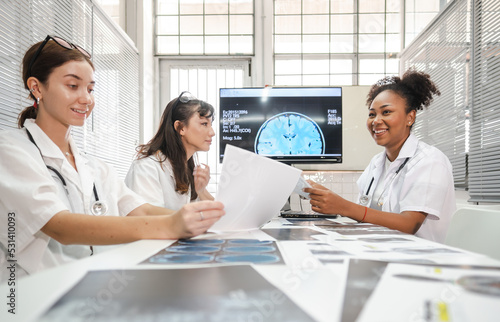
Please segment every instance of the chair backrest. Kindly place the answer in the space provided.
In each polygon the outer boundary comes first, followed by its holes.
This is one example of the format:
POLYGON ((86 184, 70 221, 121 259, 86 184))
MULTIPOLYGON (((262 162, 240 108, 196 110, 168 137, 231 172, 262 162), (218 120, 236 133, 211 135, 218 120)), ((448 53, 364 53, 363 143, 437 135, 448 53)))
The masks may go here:
POLYGON ((450 226, 445 241, 447 245, 487 255, 493 258, 500 260, 500 210, 473 208, 461 208, 456 211, 451 221, 450 226))

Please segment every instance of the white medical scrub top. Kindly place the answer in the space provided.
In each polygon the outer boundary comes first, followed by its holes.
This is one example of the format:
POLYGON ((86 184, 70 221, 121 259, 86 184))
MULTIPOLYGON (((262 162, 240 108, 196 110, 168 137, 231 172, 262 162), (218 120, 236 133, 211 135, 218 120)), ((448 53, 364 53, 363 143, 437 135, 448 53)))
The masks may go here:
POLYGON ((360 199, 366 192, 373 177, 373 183, 369 195, 368 206, 372 202, 373 192, 377 186, 382 185, 385 190, 382 195, 383 203, 381 211, 399 213, 406 211, 414 211, 423 212, 428 214, 424 222, 416 234, 419 237, 439 242, 444 242, 451 219, 456 209, 454 182, 452 172, 452 167, 447 157, 438 149, 419 140, 414 134, 410 134, 403 146, 396 160, 392 162, 387 171, 383 171, 386 157, 385 152, 379 153, 374 157, 357 182, 359 191, 358 203, 361 204, 360 199), (409 159, 407 163, 397 176, 392 180, 395 173, 407 157, 409 159))
MULTIPOLYGON (((54 142, 36 125, 31 118, 24 123, 25 128, 5 131, 0 131, 0 222, 7 223, 8 216, 15 218, 15 258, 17 262, 17 277, 29 274, 70 261, 89 256, 91 252, 88 245, 62 245, 39 230, 56 214, 64 210, 91 215, 90 208, 95 199, 93 188, 95 184, 99 199, 107 204, 108 210, 106 215, 125 216, 134 209, 145 203, 143 199, 127 188, 112 167, 97 159, 80 152, 71 137, 70 144, 78 171, 74 169, 54 142), (49 170, 46 165, 51 166, 59 172, 65 180, 69 191, 69 198, 60 180, 54 172, 49 170), (38 148, 28 139, 26 128, 30 132, 38 148)), ((8 229, 0 229, 1 266, 6 267, 8 240, 8 229)), ((2 271, 2 280, 7 276, 2 271)))
POLYGON ((147 202, 157 206, 163 207, 174 210, 179 210, 183 206, 191 202, 191 190, 184 194, 175 191, 175 178, 171 164, 168 159, 160 163, 157 157, 153 155, 145 158, 134 160, 129 170, 125 179, 125 184, 135 192, 143 197, 147 202))

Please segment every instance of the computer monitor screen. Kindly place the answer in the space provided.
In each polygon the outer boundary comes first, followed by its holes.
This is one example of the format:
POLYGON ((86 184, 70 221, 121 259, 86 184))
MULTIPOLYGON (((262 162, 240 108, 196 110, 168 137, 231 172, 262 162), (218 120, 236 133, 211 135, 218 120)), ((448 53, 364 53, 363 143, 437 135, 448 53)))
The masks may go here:
POLYGON ((288 163, 342 162, 342 87, 265 87, 263 88, 226 88, 220 89, 220 113, 219 117, 220 131, 220 159, 222 163, 226 144, 230 144, 274 159, 288 163))

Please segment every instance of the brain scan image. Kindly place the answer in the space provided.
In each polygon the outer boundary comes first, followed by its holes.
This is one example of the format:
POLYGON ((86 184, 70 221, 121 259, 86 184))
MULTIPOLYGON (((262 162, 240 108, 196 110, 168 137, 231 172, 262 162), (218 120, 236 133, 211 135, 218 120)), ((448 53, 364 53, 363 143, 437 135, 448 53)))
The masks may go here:
POLYGON ((302 114, 294 112, 284 112, 276 115, 268 119, 259 129, 255 143, 255 151, 257 154, 270 155, 304 155, 323 154, 325 149, 325 145, 323 133, 317 123, 310 118, 302 114))

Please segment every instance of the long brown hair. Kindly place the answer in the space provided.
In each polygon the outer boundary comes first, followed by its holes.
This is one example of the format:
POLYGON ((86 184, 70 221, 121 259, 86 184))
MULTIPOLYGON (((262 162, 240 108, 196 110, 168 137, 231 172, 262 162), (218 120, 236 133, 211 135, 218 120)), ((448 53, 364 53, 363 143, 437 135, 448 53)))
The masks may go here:
POLYGON ((174 174, 176 191, 182 194, 186 194, 191 186, 191 200, 197 199, 198 195, 194 186, 194 181, 193 172, 195 165, 192 157, 187 161, 186 151, 183 144, 178 129, 174 129, 174 123, 179 120, 182 126, 187 126, 190 118, 196 113, 203 117, 214 119, 214 109, 212 105, 206 102, 199 100, 191 100, 185 103, 179 101, 173 112, 172 110, 178 98, 169 102, 164 110, 158 130, 152 139, 146 144, 138 146, 138 159, 146 158, 152 155, 156 156, 160 163, 168 160, 171 164, 174 174))
MULTIPOLYGON (((48 78, 54 70, 56 68, 70 61, 87 61, 94 70, 94 66, 91 60, 76 49, 70 50, 59 45, 52 40, 49 40, 45 45, 34 62, 31 67, 31 74, 28 69, 33 56, 37 51, 43 41, 37 43, 30 47, 25 54, 22 63, 23 69, 22 76, 25 89, 29 90, 27 83, 28 78, 35 77, 38 81, 44 85, 47 85, 48 78)), ((18 121, 18 127, 22 128, 26 119, 32 118, 36 118, 38 110, 32 105, 27 107, 19 114, 18 121)), ((36 97, 30 92, 30 98, 36 101, 36 97)))

